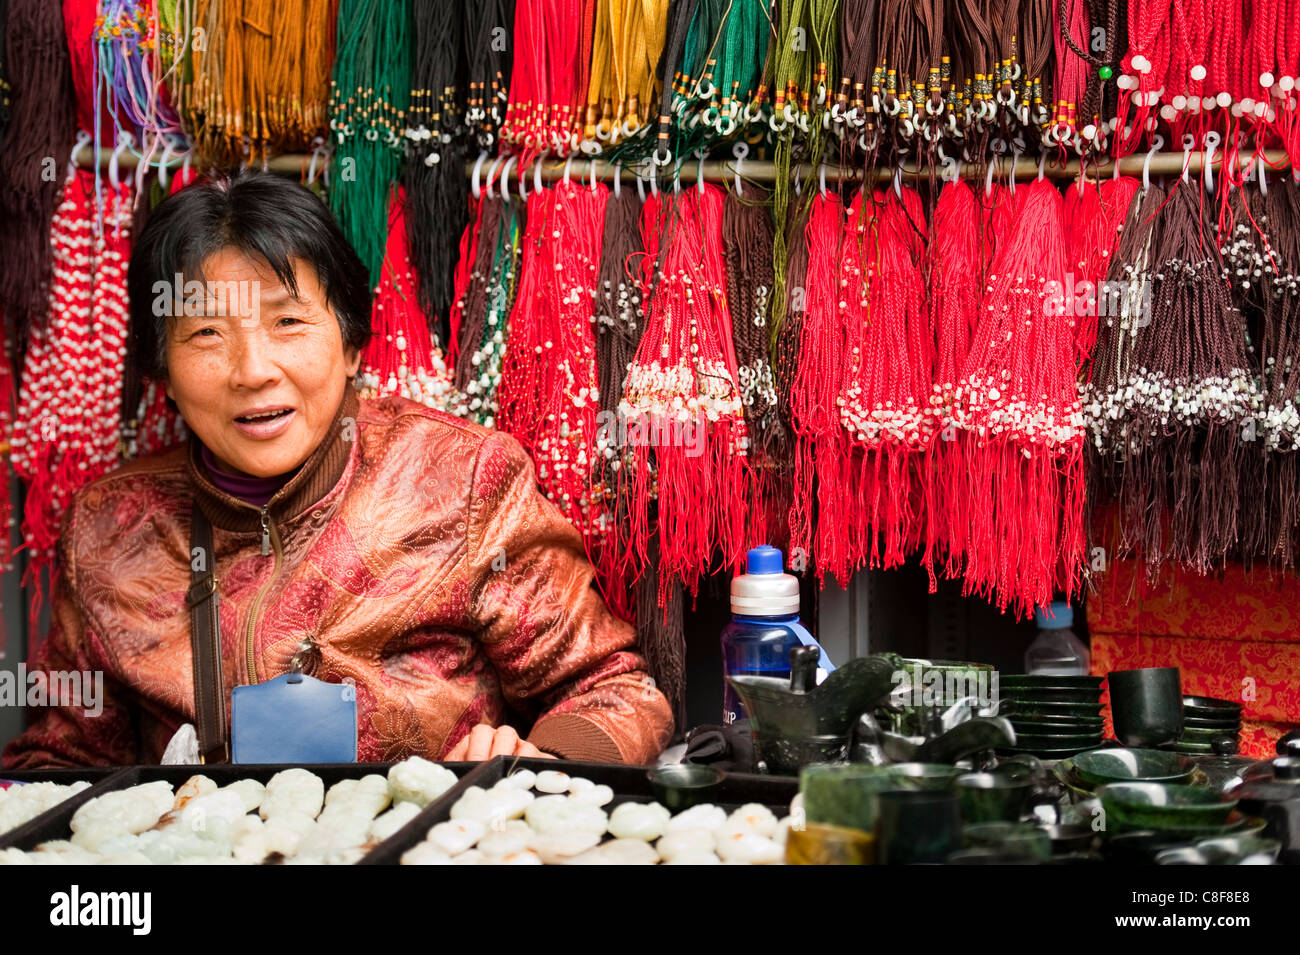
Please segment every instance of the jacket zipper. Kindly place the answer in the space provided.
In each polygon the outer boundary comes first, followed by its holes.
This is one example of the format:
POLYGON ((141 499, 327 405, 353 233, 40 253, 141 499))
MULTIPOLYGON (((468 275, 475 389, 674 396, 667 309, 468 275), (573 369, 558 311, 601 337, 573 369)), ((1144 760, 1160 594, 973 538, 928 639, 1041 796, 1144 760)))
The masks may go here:
POLYGON ((269 515, 268 505, 263 505, 260 509, 262 536, 262 555, 274 554, 271 575, 257 592, 251 606, 245 632, 245 652, 248 682, 256 683, 254 634, 263 599, 279 574, 282 555, 282 545, 274 524, 269 515))

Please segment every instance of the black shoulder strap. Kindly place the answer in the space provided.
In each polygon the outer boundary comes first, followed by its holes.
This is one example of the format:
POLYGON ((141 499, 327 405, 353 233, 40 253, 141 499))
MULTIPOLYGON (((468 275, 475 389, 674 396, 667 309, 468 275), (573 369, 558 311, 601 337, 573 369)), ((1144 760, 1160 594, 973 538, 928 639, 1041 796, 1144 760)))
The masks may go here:
POLYGON ((191 615, 191 635, 196 719, 200 758, 203 763, 229 763, 229 750, 227 738, 226 707, 222 673, 219 609, 212 526, 196 502, 192 508, 191 549, 191 585, 186 595, 191 615))

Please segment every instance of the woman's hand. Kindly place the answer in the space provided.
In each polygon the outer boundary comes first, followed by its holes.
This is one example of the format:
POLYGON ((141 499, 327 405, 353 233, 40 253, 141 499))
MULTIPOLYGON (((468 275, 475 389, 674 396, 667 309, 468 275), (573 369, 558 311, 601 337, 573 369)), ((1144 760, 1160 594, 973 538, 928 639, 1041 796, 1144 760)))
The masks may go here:
POLYGON ((552 754, 546 753, 519 737, 515 729, 508 725, 495 728, 485 724, 476 725, 445 757, 443 761, 480 761, 503 755, 542 758, 555 758, 552 754))

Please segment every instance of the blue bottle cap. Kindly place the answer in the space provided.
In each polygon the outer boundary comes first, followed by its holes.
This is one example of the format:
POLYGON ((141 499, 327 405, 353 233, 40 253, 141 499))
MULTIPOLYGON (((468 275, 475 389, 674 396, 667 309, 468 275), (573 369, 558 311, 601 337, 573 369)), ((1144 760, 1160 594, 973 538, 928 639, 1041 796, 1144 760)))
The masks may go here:
POLYGON ((751 549, 747 553, 746 570, 748 575, 761 574, 784 574, 783 555, 780 549, 767 545, 762 545, 751 549))
POLYGON ((1049 607, 1040 607, 1035 610, 1035 620, 1039 629, 1063 629, 1070 628, 1073 623, 1073 611, 1068 601, 1053 601, 1049 607))

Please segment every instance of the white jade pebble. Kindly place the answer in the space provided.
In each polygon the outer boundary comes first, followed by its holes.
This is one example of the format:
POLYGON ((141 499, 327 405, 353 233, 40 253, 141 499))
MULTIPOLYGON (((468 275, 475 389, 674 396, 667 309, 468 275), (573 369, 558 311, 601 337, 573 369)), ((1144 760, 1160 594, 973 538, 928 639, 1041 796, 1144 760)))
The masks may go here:
POLYGON ((668 865, 721 865, 721 860, 713 851, 700 851, 696 850, 677 854, 664 863, 668 865))
POLYGON ((395 834, 421 812, 421 808, 417 804, 410 802, 399 802, 390 809, 377 817, 371 822, 368 828, 368 839, 372 842, 382 842, 395 834))
POLYGON ((335 783, 326 793, 324 805, 330 807, 350 799, 359 786, 359 781, 355 779, 344 779, 335 783))
POLYGON ((604 811, 596 806, 582 804, 566 796, 552 795, 537 798, 526 808, 525 817, 529 825, 539 832, 554 830, 581 829, 593 831, 598 836, 603 835, 608 825, 608 818, 604 811))
POLYGON ((195 775, 186 780, 176 791, 173 803, 173 809, 181 809, 191 800, 199 796, 215 792, 218 788, 216 783, 209 777, 202 775, 195 775))
POLYGON ((712 854, 717 844, 713 831, 702 829, 681 830, 666 833, 656 844, 657 853, 664 859, 670 861, 681 855, 708 853, 712 854))
POLYGON ((540 792, 552 794, 564 793, 568 791, 571 781, 569 775, 563 772, 552 770, 545 770, 537 774, 533 786, 540 792))
POLYGON ((475 849, 471 849, 452 857, 451 864, 456 865, 479 865, 486 864, 487 858, 484 854, 475 849))
POLYGON ((671 814, 666 808, 656 803, 644 804, 629 802, 617 806, 611 813, 608 827, 610 834, 618 838, 628 838, 646 841, 651 841, 662 836, 671 814))
POLYGON ((404 852, 400 859, 400 865, 444 865, 451 864, 451 857, 435 845, 429 842, 424 842, 404 852))
POLYGON ((774 841, 749 831, 730 832, 719 838, 717 853, 724 861, 748 864, 776 864, 784 859, 784 849, 774 841))
POLYGON ((727 827, 743 827, 759 835, 770 838, 776 831, 778 821, 774 814, 765 806, 757 803, 743 805, 729 816, 727 822, 727 827))
POLYGON ((617 865, 653 865, 659 863, 659 855, 645 840, 632 838, 633 839, 617 839, 604 843, 598 850, 605 863, 617 865))
POLYGON ((606 805, 614 799, 614 793, 609 785, 599 784, 574 794, 572 798, 578 803, 600 807, 606 805))
POLYGON ((610 863, 601 855, 601 846, 597 846, 574 856, 555 860, 553 864, 561 864, 571 866, 598 865, 606 865, 610 863))
POLYGON ((252 812, 259 807, 264 797, 266 786, 259 781, 247 778, 235 781, 222 788, 222 791, 235 792, 240 798, 246 812, 252 812))
POLYGON ((575 796, 585 791, 592 789, 596 786, 595 782, 584 777, 573 777, 570 781, 568 792, 575 796))
POLYGON ((532 792, 516 789, 493 790, 484 792, 480 790, 473 793, 468 793, 453 806, 450 814, 452 819, 473 819, 488 827, 498 827, 507 820, 519 818, 536 798, 532 792))
POLYGON ((786 816, 781 818, 778 822, 776 832, 770 837, 784 847, 787 841, 789 832, 795 822, 795 817, 791 816, 786 816))
POLYGON ((543 865, 541 857, 532 850, 526 849, 499 856, 488 856, 484 859, 486 864, 501 865, 543 865))
POLYGON ((520 769, 496 782, 493 788, 516 788, 528 790, 534 786, 537 774, 531 770, 525 769, 520 769))
POLYGON ((412 756, 390 768, 387 779, 394 802, 406 801, 415 803, 423 807, 434 801, 458 782, 454 772, 418 756, 412 756))
POLYGON ((673 832, 681 830, 698 829, 716 830, 722 827, 727 821, 727 814, 725 810, 713 804, 700 804, 687 809, 670 819, 666 828, 666 832, 673 832))
POLYGON ((529 848, 534 838, 533 829, 523 820, 512 820, 505 823, 501 828, 488 831, 479 841, 477 847, 490 857, 505 856, 521 852, 529 848))
POLYGON ((553 829, 539 835, 533 841, 532 848, 546 864, 557 864, 593 848, 600 843, 602 834, 589 829, 577 828, 553 829))
POLYGON ((469 849, 487 832, 486 828, 480 821, 469 819, 461 819, 437 824, 432 827, 426 839, 450 855, 456 855, 469 849))

